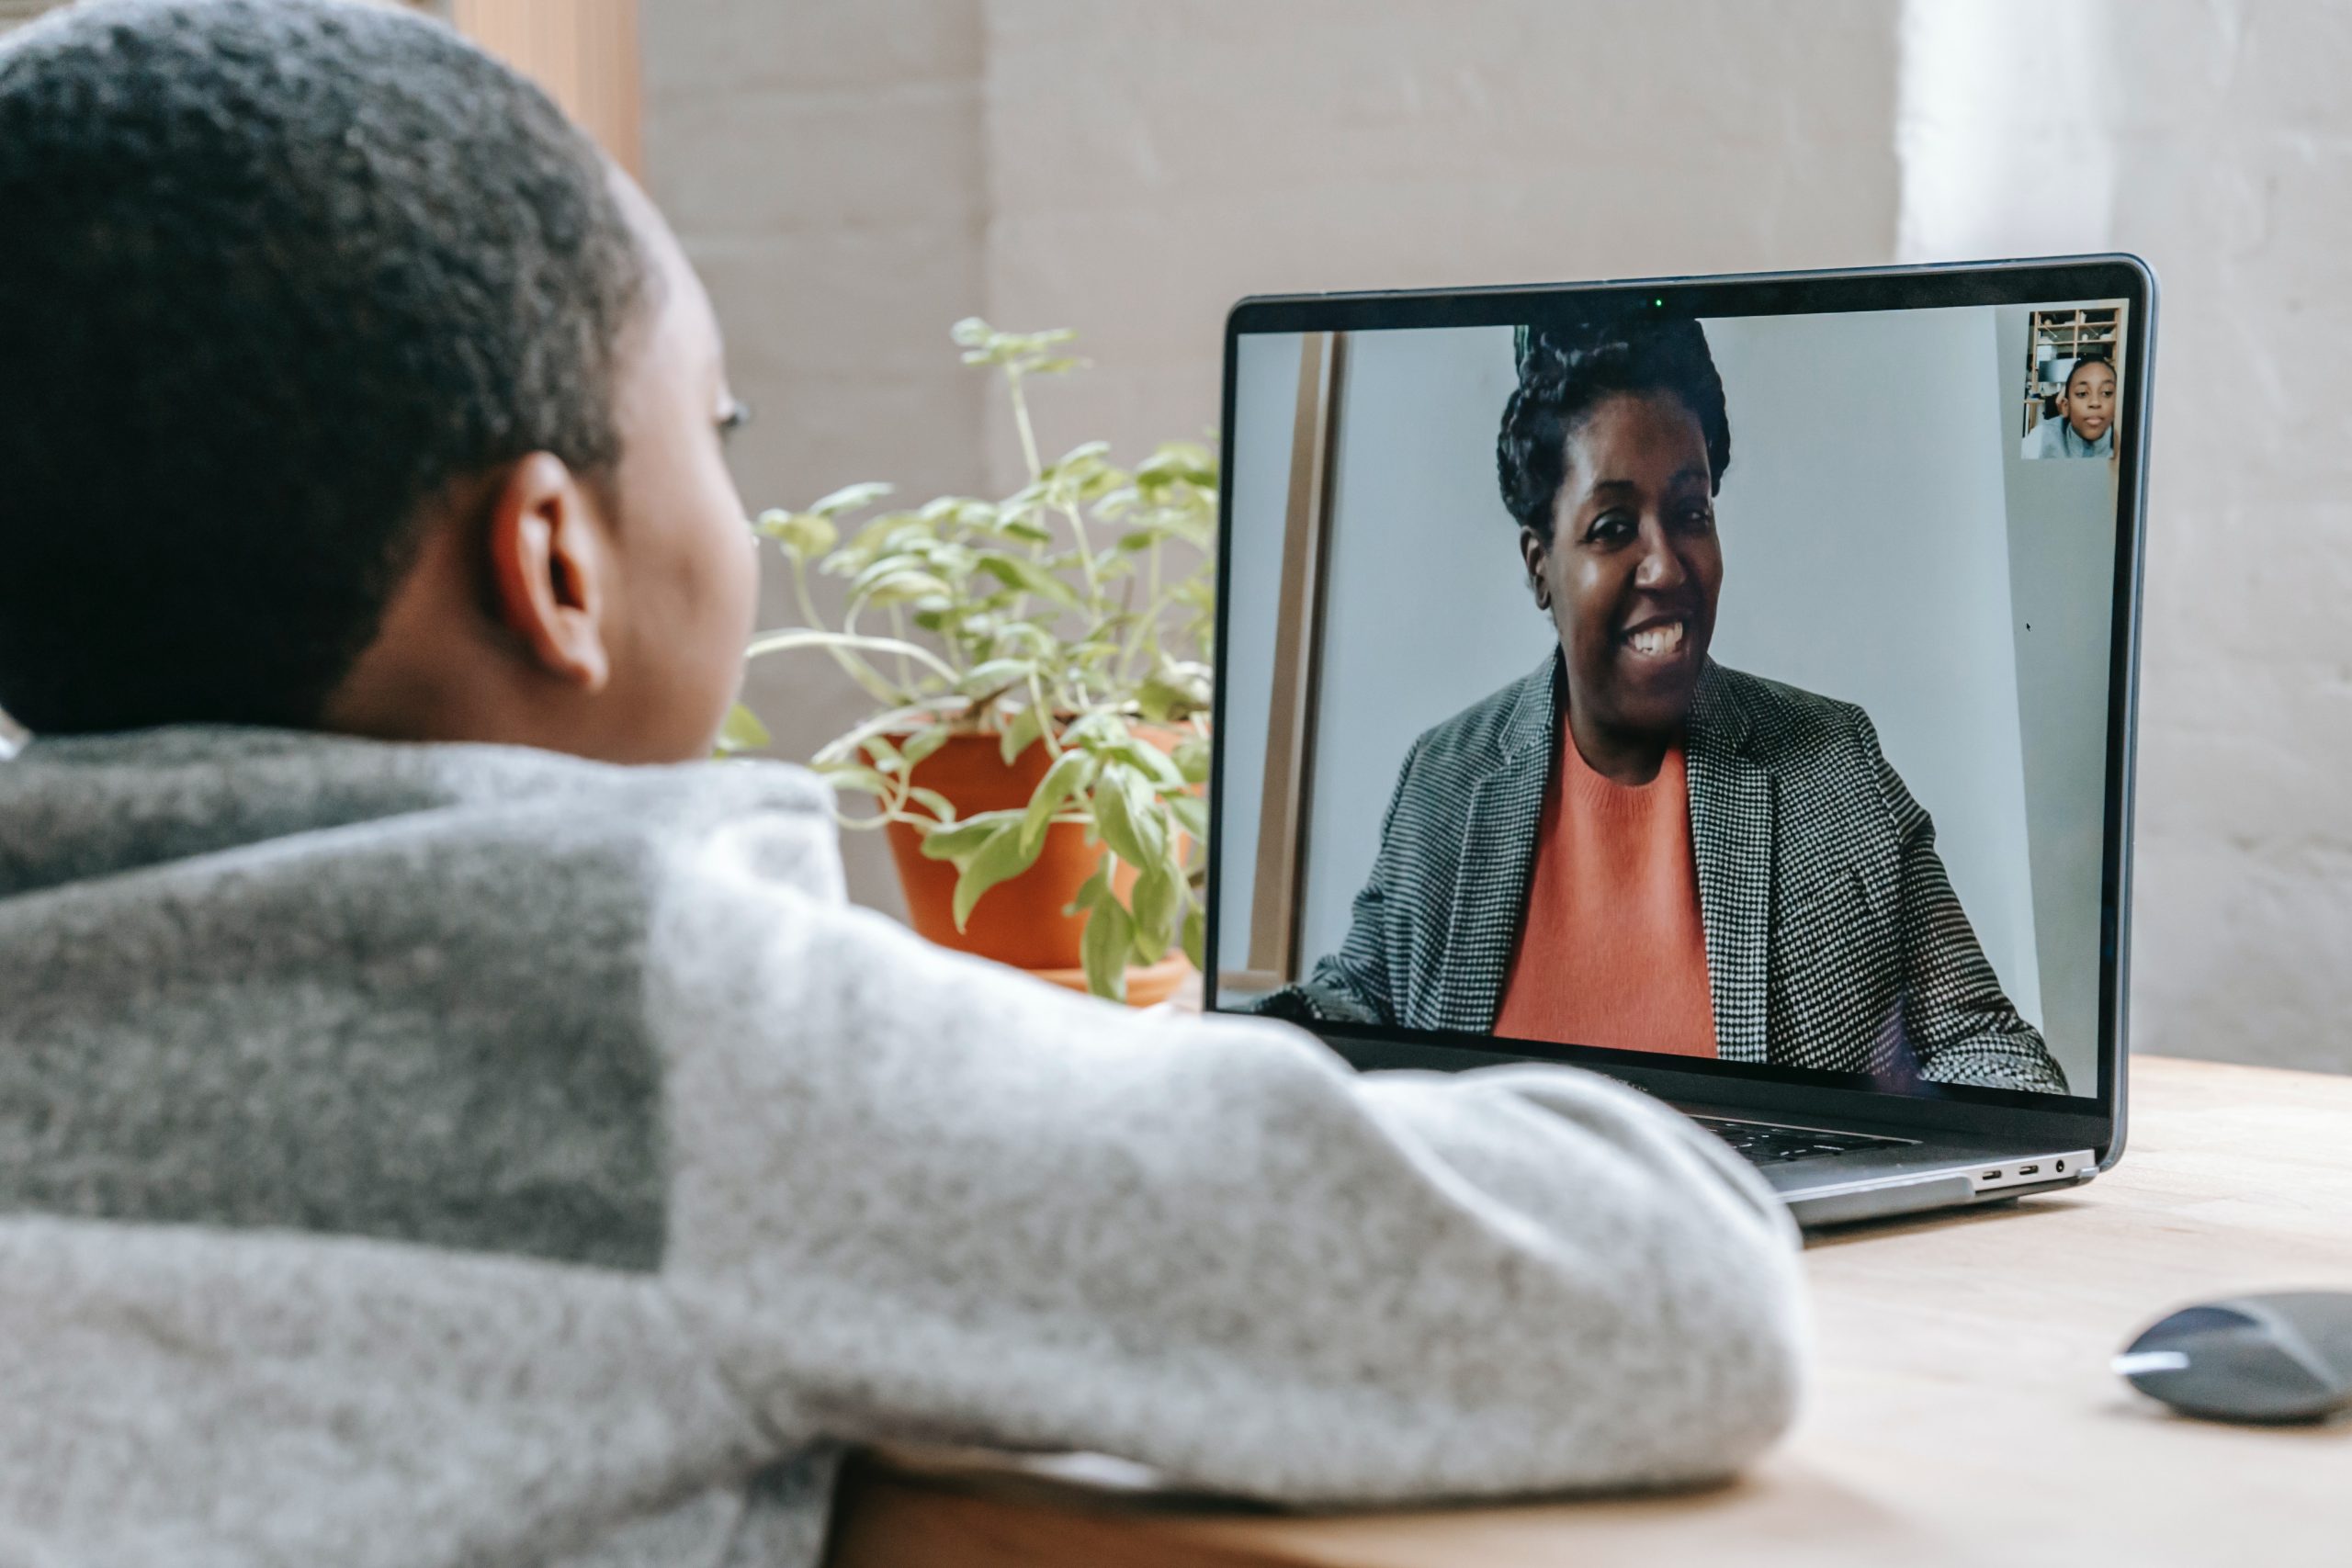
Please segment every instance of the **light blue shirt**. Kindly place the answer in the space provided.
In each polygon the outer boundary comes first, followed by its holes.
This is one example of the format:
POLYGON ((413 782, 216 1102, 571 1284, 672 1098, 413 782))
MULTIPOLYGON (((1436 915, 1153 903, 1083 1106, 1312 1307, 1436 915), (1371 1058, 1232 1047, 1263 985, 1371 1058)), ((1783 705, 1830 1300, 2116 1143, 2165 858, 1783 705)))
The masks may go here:
POLYGON ((2024 458, 2087 457, 2106 457, 2113 452, 2114 428, 2111 423, 2095 441, 2085 441, 2062 414, 2045 417, 2022 437, 2020 450, 2024 458))

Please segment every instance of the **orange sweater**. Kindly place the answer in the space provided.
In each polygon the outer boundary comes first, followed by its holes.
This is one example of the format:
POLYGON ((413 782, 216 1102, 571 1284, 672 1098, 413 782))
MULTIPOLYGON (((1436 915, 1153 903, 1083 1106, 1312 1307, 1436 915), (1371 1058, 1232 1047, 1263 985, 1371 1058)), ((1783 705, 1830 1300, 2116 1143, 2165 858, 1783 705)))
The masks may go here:
POLYGON ((1653 782, 1631 788, 1597 774, 1582 758, 1563 719, 1532 874, 1526 912, 1495 1030, 1503 1037, 1713 1057, 1718 1054, 1690 825, 1684 753, 1669 749, 1653 782))

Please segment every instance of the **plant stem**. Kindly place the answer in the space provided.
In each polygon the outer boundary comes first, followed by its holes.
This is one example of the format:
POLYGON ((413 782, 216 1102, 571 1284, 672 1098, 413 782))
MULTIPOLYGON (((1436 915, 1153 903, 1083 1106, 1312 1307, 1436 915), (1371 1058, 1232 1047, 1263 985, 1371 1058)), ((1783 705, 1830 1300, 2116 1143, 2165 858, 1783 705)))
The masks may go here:
MULTIPOLYGON (((902 606, 894 604, 890 608, 890 621, 893 636, 901 641, 908 640, 909 632, 902 606)), ((910 689, 913 684, 911 671, 906 656, 902 653, 898 656, 898 668, 901 687, 910 689)))
POLYGON ((1032 483, 1042 479, 1042 463, 1023 389, 1021 372, 1009 363, 1005 367, 1005 378, 1014 414, 1017 431, 1032 483))
MULTIPOLYGON (((906 692, 891 689, 887 678, 848 649, 834 645, 828 649, 837 665, 869 695, 895 705, 902 705, 906 692)), ((822 631, 827 625, 816 612, 808 587, 804 564, 797 556, 790 558, 794 592, 798 607, 808 628, 822 631)), ((747 659, 758 656, 757 644, 746 654, 747 659)))
MULTIPOLYGON (((845 612, 842 635, 854 639, 860 645, 883 652, 897 652, 903 658, 911 655, 939 673, 953 687, 961 681, 964 671, 904 637, 888 637, 859 632, 856 626, 857 606, 854 600, 845 612)), ((952 658, 956 651, 953 643, 943 637, 943 646, 952 658)))
MULTIPOLYGON (((763 635, 751 642, 745 657, 752 658, 800 648, 840 645, 826 643, 823 639, 839 637, 853 638, 857 645, 878 652, 899 653, 920 661, 951 682, 958 679, 957 672, 920 645, 897 639, 851 632, 832 633, 795 629, 763 635)), ((916 694, 900 693, 893 695, 899 699, 913 699, 916 694)))
POLYGON ((1097 565, 1080 507, 1074 502, 1061 506, 1070 524, 1082 571, 1087 582, 1090 597, 1089 607, 1100 620, 1105 608, 1097 565))
MULTIPOLYGON (((1025 393, 1023 373, 1012 363, 1004 367, 1005 382, 1025 464, 1033 485, 1043 479, 1043 464, 1025 393)), ((1059 506, 1070 524, 1074 542, 1089 592, 1088 610, 1099 625, 1105 612, 1099 570, 1080 507, 1073 502, 1059 506)), ((1083 678, 1073 673, 1071 677, 1078 706, 1083 708, 1090 701, 1083 678)), ((1018 601, 1015 615, 1025 614, 1026 594, 1018 601)), ((1033 547, 1033 559, 1042 555, 1042 547, 1033 547)))
POLYGON ((1148 592, 1146 598, 1152 608, 1147 615, 1145 623, 1149 634, 1149 652, 1156 657, 1159 651, 1158 631, 1161 603, 1162 562, 1162 541, 1155 537, 1148 549, 1148 592))
POLYGON ((1039 714, 1041 722, 1041 736, 1046 746, 1050 757, 1057 761, 1064 750, 1057 738, 1054 712, 1047 706, 1041 682, 1033 667, 1028 676, 1028 682, 1035 707, 1039 714))
POLYGON ((1147 636, 1156 632, 1159 618, 1174 601, 1173 593, 1156 591, 1142 617, 1130 627, 1120 659, 1120 676, 1123 684, 1133 684, 1132 666, 1135 656, 1141 651, 1147 640, 1150 641, 1154 653, 1158 650, 1156 636, 1147 636))

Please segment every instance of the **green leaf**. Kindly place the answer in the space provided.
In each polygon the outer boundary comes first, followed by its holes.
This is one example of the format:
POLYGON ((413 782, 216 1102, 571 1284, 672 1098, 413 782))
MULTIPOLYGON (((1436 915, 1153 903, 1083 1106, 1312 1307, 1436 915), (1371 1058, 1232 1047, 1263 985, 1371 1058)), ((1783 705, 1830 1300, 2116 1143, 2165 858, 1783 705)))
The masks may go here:
POLYGON ((1021 650, 1022 654, 1042 664, 1062 657, 1062 643, 1053 634, 1029 620, 1006 620, 996 633, 998 646, 1001 651, 1021 650))
POLYGON ((913 732, 936 724, 944 716, 964 712, 970 705, 961 696, 946 695, 876 713, 848 732, 826 743, 814 756, 815 766, 854 761, 859 749, 871 737, 902 731, 913 732))
POLYGON ((924 835, 919 849, 926 859, 960 863, 973 855, 997 832, 1018 822, 1022 813, 1008 809, 978 814, 948 826, 933 829, 924 835))
POLYGON ((910 799, 924 807, 941 824, 954 824, 957 818, 956 809, 951 800, 937 791, 915 785, 909 790, 910 799))
POLYGON ((865 482, 846 486, 818 501, 808 510, 808 513, 819 519, 831 520, 849 512, 861 510, 892 492, 893 486, 880 482, 865 482))
POLYGON ((825 516, 810 513, 796 513, 772 509, 762 513, 754 524, 755 531, 776 541, 790 558, 806 560, 832 549, 840 537, 837 526, 825 516))
POLYGON ((880 798, 893 794, 894 787, 888 780, 873 769, 860 765, 844 765, 837 763, 822 767, 818 771, 826 782, 838 791, 869 793, 880 798))
POLYGON ((1098 709, 1077 719, 1064 731, 1061 738, 1065 745, 1080 745, 1091 750, 1109 751, 1129 744, 1132 739, 1130 731, 1117 715, 1107 710, 1098 709))
POLYGON ((1206 446, 1190 441, 1171 441, 1160 445, 1137 468, 1138 478, 1159 478, 1180 477, 1190 482, 1213 484, 1216 479, 1216 457, 1206 446))
POLYGON ((876 518, 860 528, 845 547, 826 563, 828 572, 854 575, 868 570, 886 555, 899 552, 907 544, 930 538, 930 528, 912 513, 892 513, 876 518))
POLYGON ((1165 668, 1146 677, 1136 691, 1136 701, 1143 716, 1156 723, 1167 723, 1185 717, 1207 705, 1208 693, 1204 685, 1174 670, 1165 668))
POLYGON ((881 607, 931 598, 949 599, 954 595, 947 582, 926 570, 900 570, 880 576, 856 602, 865 606, 881 607))
POLYGON ((900 753, 907 767, 910 769, 939 750, 948 739, 951 732, 945 725, 933 725, 908 737, 900 745, 900 753))
POLYGON ((1205 919, 1204 908, 1195 902, 1188 908, 1182 922, 1181 942, 1187 957, 1196 969, 1205 969, 1205 919))
POLYGON ((1182 878, 1163 861, 1146 865, 1130 892, 1135 961, 1140 964, 1157 963, 1167 952, 1174 939, 1176 924, 1183 904, 1182 878))
POLYGON ((982 896, 995 886, 1025 873, 1035 862, 1038 851, 1024 845, 1024 836, 1014 822, 1006 822, 992 832, 962 867, 954 894, 953 913, 957 931, 964 931, 971 910, 982 896))
POLYGON ((1114 764, 1105 766, 1091 794, 1097 825, 1103 840, 1124 860, 1136 866, 1150 866, 1163 859, 1166 849, 1166 829, 1148 784, 1129 767, 1114 764))
POLYGON ((974 498, 950 495, 939 497, 925 504, 914 513, 917 517, 930 524, 948 523, 963 528, 989 528, 996 519, 997 508, 994 503, 974 498))
POLYGON ((772 744, 773 738, 757 716, 747 705, 738 703, 730 707, 717 739, 717 750, 723 754, 764 749, 772 744))
POLYGON ((1104 890, 1093 900, 1081 938, 1081 955, 1091 992, 1100 997, 1123 1001, 1125 994, 1125 966, 1134 944, 1133 920, 1127 910, 1104 890))
POLYGON ((1208 831, 1208 806, 1205 800, 1195 795, 1185 793, 1164 797, 1163 806, 1183 830, 1196 842, 1205 842, 1208 831))
POLYGON ((1102 463, 1111 449, 1107 441, 1096 440, 1084 443, 1067 453, 1058 460, 1046 466, 1045 472, 1048 478, 1102 463))
POLYGON ((1212 763, 1212 748, 1208 738, 1193 734, 1179 742, 1173 750, 1171 758, 1185 783, 1195 784, 1206 782, 1212 763))
POLYGON ((1069 585, 1037 564, 1022 557, 992 553, 980 556, 977 563, 979 569, 989 573, 1011 588, 1036 594, 1066 607, 1076 608, 1080 603, 1080 595, 1069 585))
POLYGON ((978 697, 1006 689, 1026 681, 1037 669, 1035 660, 999 658, 986 660, 967 670, 962 683, 965 691, 978 697))
POLYGON ((1003 724, 1000 745, 1001 760, 1009 766, 1031 745, 1036 742, 1044 732, 1045 719, 1039 709, 1034 705, 1021 709, 1003 724))
POLYGON ((1107 896, 1108 880, 1113 867, 1113 863, 1107 856, 1098 860, 1096 870, 1080 888, 1069 904, 1061 911, 1066 918, 1073 918, 1092 908, 1097 900, 1107 896))
POLYGON ((1131 738, 1105 749, 1137 770, 1155 785, 1170 790, 1182 788, 1189 783, 1170 754, 1142 739, 1131 738))
POLYGON ((1051 819, 1071 795, 1085 786, 1097 764, 1095 759, 1082 750, 1066 750, 1048 769, 1031 797, 1023 819, 1023 833, 1033 854, 1040 847, 1051 819))
POLYGON ((952 579, 959 579, 968 575, 977 563, 978 554, 970 546, 956 540, 925 540, 910 545, 910 552, 919 557, 934 574, 952 579))

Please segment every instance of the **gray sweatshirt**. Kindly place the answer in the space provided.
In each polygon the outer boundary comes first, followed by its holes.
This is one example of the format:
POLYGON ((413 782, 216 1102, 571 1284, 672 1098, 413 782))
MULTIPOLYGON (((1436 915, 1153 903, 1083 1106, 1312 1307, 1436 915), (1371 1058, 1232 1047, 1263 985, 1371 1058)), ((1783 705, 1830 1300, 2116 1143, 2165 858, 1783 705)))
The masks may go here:
POLYGON ((1795 1397, 1802 1323, 1791 1226, 1759 1179, 1710 1137, 1631 1090, 1564 1068, 1357 1077, 1308 1036, 1271 1022, 1135 1014, 939 951, 844 901, 828 791, 802 771, 757 763, 623 769, 507 748, 400 746, 265 731, 182 730, 35 744, 0 768, 0 1562, 44 1564, 812 1564, 836 1455, 845 1443, 922 1438, 1114 1453, 1196 1485, 1300 1505, 1646 1485, 1727 1472, 1782 1430, 1795 1397))

